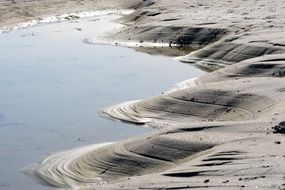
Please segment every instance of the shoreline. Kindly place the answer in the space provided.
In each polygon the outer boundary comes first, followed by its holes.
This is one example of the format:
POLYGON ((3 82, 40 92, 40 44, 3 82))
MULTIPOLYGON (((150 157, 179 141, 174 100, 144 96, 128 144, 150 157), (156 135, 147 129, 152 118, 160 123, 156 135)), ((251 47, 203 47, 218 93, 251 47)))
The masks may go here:
POLYGON ((202 189, 250 189, 257 187, 264 189, 273 189, 284 188, 285 162, 283 122, 285 114, 284 105, 285 98, 284 91, 285 62, 284 33, 281 19, 284 15, 281 8, 275 9, 280 15, 273 15, 270 7, 274 7, 278 1, 272 0, 268 9, 264 9, 266 1, 260 1, 257 7, 251 5, 254 1, 236 3, 227 1, 231 8, 223 12, 219 11, 220 7, 226 8, 226 4, 191 1, 192 5, 185 1, 181 0, 175 5, 168 1, 131 1, 137 5, 141 5, 131 14, 119 20, 127 26, 117 33, 115 38, 109 37, 112 41, 138 41, 141 47, 144 43, 165 44, 173 44, 179 46, 188 46, 199 49, 179 59, 185 62, 214 71, 193 81, 182 83, 182 89, 140 101, 119 104, 113 108, 108 108, 108 115, 117 119, 134 123, 145 123, 162 130, 127 140, 83 154, 77 160, 67 160, 70 164, 64 169, 68 171, 68 176, 62 172, 57 172, 57 166, 50 167, 44 163, 40 165, 48 169, 45 177, 54 176, 61 180, 60 187, 69 187, 75 180, 87 188, 106 189, 187 189, 191 188, 202 189), (102 185, 87 181, 93 176, 109 180, 109 183, 102 185), (190 24, 186 21, 194 15, 199 16, 197 20, 193 19, 190 24), (199 11, 192 13, 186 12, 194 9, 199 11), (217 11, 215 16, 210 10, 217 11), (249 11, 244 13, 238 12, 242 10, 249 11), (212 22, 213 18, 219 21, 212 22), (184 4, 189 5, 185 9, 184 4), (249 4, 253 7, 245 7, 249 4))
POLYGON ((69 20, 75 21, 78 19, 91 18, 96 16, 111 15, 109 14, 122 16, 125 15, 130 14, 134 11, 132 10, 125 10, 121 9, 123 10, 104 10, 92 11, 86 12, 86 11, 70 13, 66 13, 64 14, 51 16, 38 18, 37 20, 32 20, 21 23, 20 23, 13 25, 7 25, 0 28, 0 34, 3 33, 8 33, 14 30, 19 30, 31 27, 38 26, 43 24, 60 23, 58 22, 71 21, 69 20))

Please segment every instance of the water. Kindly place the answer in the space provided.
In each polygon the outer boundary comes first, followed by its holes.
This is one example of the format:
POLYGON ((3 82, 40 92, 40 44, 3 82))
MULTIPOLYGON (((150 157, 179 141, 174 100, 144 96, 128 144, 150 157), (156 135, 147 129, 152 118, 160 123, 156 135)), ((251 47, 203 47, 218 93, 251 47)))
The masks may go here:
POLYGON ((160 94, 170 88, 174 84, 189 78, 200 76, 202 72, 192 66, 176 62, 167 57, 150 55, 137 52, 131 49, 104 45, 93 45, 81 43, 84 38, 99 36, 120 25, 110 22, 110 18, 117 17, 113 15, 105 15, 85 19, 44 25, 20 30, 0 35, 0 190, 22 190, 51 189, 48 187, 40 186, 19 171, 26 166, 38 161, 49 153, 97 143, 117 141, 148 132, 149 129, 108 120, 100 117, 98 111, 107 106, 128 100, 141 99, 160 94))

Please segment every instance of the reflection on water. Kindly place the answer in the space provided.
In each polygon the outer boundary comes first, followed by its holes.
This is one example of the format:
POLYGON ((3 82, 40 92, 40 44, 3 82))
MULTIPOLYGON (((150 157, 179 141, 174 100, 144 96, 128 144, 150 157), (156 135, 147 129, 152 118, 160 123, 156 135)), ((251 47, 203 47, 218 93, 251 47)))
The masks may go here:
POLYGON ((80 41, 87 37, 97 36, 119 25, 107 21, 111 18, 103 15, 96 18, 44 25, 0 35, 0 179, 0 189, 10 190, 35 189, 50 189, 46 187, 41 187, 19 172, 20 169, 38 160, 49 153, 96 143, 116 141, 147 132, 149 129, 134 126, 115 122, 101 118, 97 113, 101 108, 117 103, 134 99, 140 99, 156 95, 169 88, 174 84, 185 79, 200 76, 202 72, 191 66, 175 62, 166 57, 149 55, 136 52, 130 49, 110 46, 84 44, 80 41))
POLYGON ((188 54, 193 51, 195 51, 196 50, 189 46, 171 46, 167 47, 168 46, 164 47, 140 47, 134 48, 138 51, 150 54, 151 55, 165 55, 171 57, 183 56, 188 54))

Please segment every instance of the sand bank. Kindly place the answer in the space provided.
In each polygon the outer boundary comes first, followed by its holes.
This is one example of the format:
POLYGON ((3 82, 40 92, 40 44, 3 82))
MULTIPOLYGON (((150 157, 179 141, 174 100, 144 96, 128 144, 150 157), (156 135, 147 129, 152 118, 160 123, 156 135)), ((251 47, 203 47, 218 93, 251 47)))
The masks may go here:
MULTIPOLYGON (((44 168, 41 178, 51 184, 56 184, 61 187, 71 187, 75 180, 81 187, 101 189, 223 189, 280 189, 284 188, 285 166, 284 153, 284 125, 285 105, 284 86, 285 64, 284 32, 285 2, 277 0, 222 1, 180 0, 174 2, 169 0, 159 1, 148 0, 144 1, 95 1, 94 5, 110 8, 110 5, 126 8, 134 8, 135 12, 119 20, 127 27, 105 38, 112 42, 123 42, 118 44, 134 46, 156 46, 187 46, 198 50, 179 58, 180 60, 214 72, 208 74, 193 81, 184 82, 182 87, 164 94, 149 99, 124 103, 106 109, 105 113, 114 118, 129 122, 143 124, 163 130, 110 145, 102 148, 80 153, 76 160, 70 159, 63 161, 69 163, 65 168, 71 175, 65 175, 58 158, 47 163, 42 161, 38 169, 44 168), (107 184, 100 184, 86 179, 101 178, 107 184)), ((86 1, 81 1, 86 5, 92 2, 86 1)), ((7 20, 12 23, 20 20, 15 19, 11 21, 7 20)))

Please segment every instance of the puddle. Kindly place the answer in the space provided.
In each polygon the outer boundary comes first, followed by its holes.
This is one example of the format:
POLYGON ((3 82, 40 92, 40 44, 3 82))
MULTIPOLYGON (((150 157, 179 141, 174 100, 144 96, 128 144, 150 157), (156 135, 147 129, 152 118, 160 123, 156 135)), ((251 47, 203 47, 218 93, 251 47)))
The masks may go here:
POLYGON ((98 15, 94 17, 43 25, 5 33, 0 35, 0 153, 0 189, 11 190, 22 190, 51 189, 37 184, 18 171, 29 164, 38 162, 44 156, 50 153, 97 143, 114 142, 148 132, 149 129, 108 120, 99 116, 98 110, 114 104, 130 100, 141 99, 160 94, 170 88, 176 83, 191 78, 200 76, 204 73, 191 65, 182 64, 164 56, 155 56, 137 52, 131 49, 104 45, 93 45, 82 43, 82 39, 101 35, 121 25, 109 21, 117 15, 98 15))

